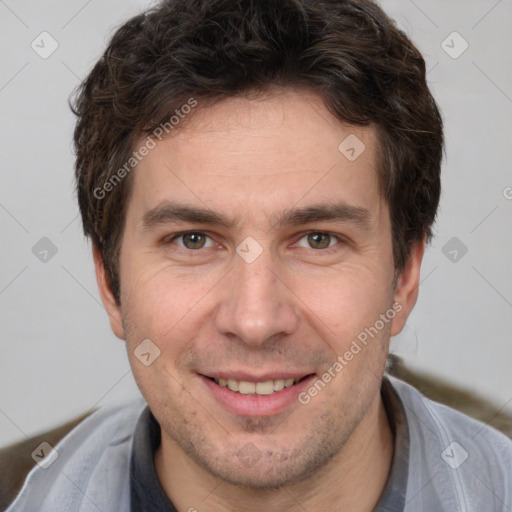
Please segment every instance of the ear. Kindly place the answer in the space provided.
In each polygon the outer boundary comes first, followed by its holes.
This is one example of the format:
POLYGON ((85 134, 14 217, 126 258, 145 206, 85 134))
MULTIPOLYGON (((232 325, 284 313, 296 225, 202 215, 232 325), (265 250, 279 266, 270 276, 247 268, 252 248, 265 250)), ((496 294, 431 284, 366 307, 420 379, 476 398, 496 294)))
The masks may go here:
POLYGON ((101 299, 109 317, 111 328, 116 336, 121 339, 125 339, 125 335, 123 326, 121 308, 116 302, 115 297, 109 285, 103 259, 99 250, 96 246, 93 246, 93 257, 94 261, 96 278, 101 298, 101 299))
POLYGON ((420 268, 424 252, 425 244, 424 238, 420 241, 415 243, 411 249, 411 253, 408 261, 404 269, 397 280, 394 297, 394 301, 401 306, 396 308, 397 313, 393 320, 391 336, 394 336, 401 332, 404 327, 408 317, 417 302, 418 293, 420 272, 420 268))

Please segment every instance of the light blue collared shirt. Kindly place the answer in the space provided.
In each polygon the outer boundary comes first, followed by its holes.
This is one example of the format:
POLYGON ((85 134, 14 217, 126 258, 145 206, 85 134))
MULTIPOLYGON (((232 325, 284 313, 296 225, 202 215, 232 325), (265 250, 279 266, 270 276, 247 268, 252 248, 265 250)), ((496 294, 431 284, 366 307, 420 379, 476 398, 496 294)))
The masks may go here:
MULTIPOLYGON (((428 399, 412 386, 392 376, 385 375, 383 385, 388 381, 399 398, 405 414, 400 424, 400 414, 391 413, 397 418, 395 450, 389 479, 376 512, 512 512, 512 440, 494 429, 455 410, 428 399), (403 450, 404 428, 409 432, 408 454, 403 450)), ((19 494, 6 512, 130 512, 130 482, 129 471, 135 427, 147 403, 140 399, 125 405, 100 409, 85 420, 54 447, 59 457, 47 468, 36 466, 29 474, 19 494)))

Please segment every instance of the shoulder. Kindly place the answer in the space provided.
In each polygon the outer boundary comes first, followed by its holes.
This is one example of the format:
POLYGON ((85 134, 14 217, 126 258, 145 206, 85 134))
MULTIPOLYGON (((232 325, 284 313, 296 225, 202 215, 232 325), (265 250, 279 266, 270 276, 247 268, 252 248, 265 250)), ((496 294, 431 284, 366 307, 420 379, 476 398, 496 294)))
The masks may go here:
POLYGON ((484 444, 489 444, 489 450, 497 446, 504 450, 504 454, 500 449, 500 455, 512 456, 512 439, 485 423, 469 416, 453 408, 428 398, 411 385, 393 376, 387 376, 402 400, 409 423, 418 427, 420 432, 427 428, 431 434, 436 434, 441 439, 447 436, 456 436, 461 440, 465 440, 468 445, 473 446, 484 444))
MULTIPOLYGON (((408 497, 415 504, 411 510, 427 510, 423 505, 427 503, 434 507, 452 505, 454 510, 473 510, 502 511, 504 503, 512 507, 512 440, 500 432, 481 421, 472 418, 452 408, 427 398, 414 387, 392 376, 387 376, 399 396, 404 407, 410 437, 408 497)), ((452 510, 448 507, 440 510, 452 510)))
POLYGON ((67 510, 79 511, 88 509, 92 502, 104 512, 111 510, 113 499, 126 499, 128 490, 129 464, 133 436, 137 420, 147 404, 141 398, 125 404, 101 408, 85 419, 54 446, 43 446, 41 459, 28 475, 18 495, 9 508, 8 512, 18 512, 35 510, 56 512, 67 510))

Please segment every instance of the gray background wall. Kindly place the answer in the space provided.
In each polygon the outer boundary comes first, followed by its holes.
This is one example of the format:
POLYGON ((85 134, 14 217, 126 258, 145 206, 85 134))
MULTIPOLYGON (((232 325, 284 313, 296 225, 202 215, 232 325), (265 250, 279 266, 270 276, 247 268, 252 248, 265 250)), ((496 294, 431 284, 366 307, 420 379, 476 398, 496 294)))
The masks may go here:
MULTIPOLYGON (((0 153, 0 319, 2 332, 0 366, 0 446, 61 423, 95 406, 125 399, 137 393, 129 368, 123 343, 113 336, 97 292, 89 244, 83 240, 73 188, 71 138, 74 120, 67 106, 67 97, 100 55, 109 36, 120 22, 150 4, 146 1, 78 0, 66 1, 0 0, 0 122, 1 126, 0 153), (59 47, 47 56, 55 44, 59 47)), ((443 172, 443 194, 435 238, 424 259, 419 301, 403 334, 393 341, 393 350, 405 357, 409 364, 472 389, 512 413, 512 170, 512 66, 512 2, 491 0, 383 0, 382 5, 418 45, 427 60, 429 82, 443 112, 446 125, 447 154, 443 172)))

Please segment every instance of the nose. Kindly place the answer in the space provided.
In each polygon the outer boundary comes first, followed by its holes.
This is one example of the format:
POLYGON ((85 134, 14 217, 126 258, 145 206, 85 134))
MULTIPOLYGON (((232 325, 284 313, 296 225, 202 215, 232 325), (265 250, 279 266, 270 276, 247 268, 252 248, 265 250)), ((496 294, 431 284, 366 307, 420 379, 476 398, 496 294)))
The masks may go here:
POLYGON ((299 317, 295 296, 279 274, 278 268, 273 262, 268 248, 260 255, 256 261, 249 263, 235 253, 234 260, 234 267, 229 274, 215 317, 215 325, 218 332, 227 337, 234 338, 247 345, 255 347, 261 346, 270 340, 276 341, 281 336, 293 334, 297 330, 299 323, 299 317))

